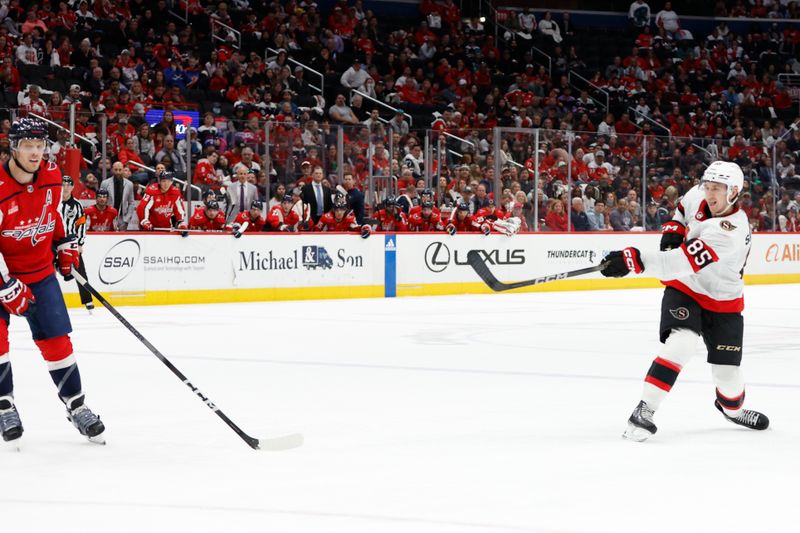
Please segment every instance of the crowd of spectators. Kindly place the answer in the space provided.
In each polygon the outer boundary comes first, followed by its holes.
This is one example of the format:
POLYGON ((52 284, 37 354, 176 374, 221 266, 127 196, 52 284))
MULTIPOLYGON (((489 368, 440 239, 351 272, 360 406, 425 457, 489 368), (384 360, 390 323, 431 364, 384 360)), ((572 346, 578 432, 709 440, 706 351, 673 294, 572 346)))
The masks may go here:
MULTIPOLYGON (((216 202, 228 224, 257 204, 266 230, 314 228, 322 211, 332 208, 338 194, 352 201, 362 190, 363 212, 357 212, 358 231, 365 222, 379 229, 392 199, 407 218, 427 188, 443 223, 428 229, 444 231, 460 209, 475 218, 519 218, 521 231, 657 230, 710 161, 720 158, 739 162, 748 177, 741 200, 755 231, 796 230, 799 188, 800 131, 796 128, 797 104, 777 75, 799 72, 800 28, 780 21, 797 14, 797 1, 716 2, 715 13, 764 19, 737 33, 720 21, 709 35, 692 35, 666 1, 657 11, 641 0, 632 3, 629 28, 612 34, 619 56, 602 52, 609 36, 590 27, 576 27, 568 13, 498 10, 496 23, 463 14, 454 0, 421 0, 416 18, 383 21, 358 0, 340 1, 323 13, 313 1, 244 0, 177 3, 173 11, 190 13, 186 22, 173 14, 166 0, 81 0, 31 3, 0 1, 0 98, 9 111, 0 122, 0 160, 9 158, 6 134, 13 118, 31 113, 68 126, 71 105, 75 105, 80 165, 74 195, 90 205, 106 179, 130 181, 135 204, 165 171, 174 173, 178 187, 191 177, 190 199, 216 202), (270 211, 290 201, 300 220, 296 224, 268 223, 270 211), (187 128, 179 116, 184 109, 200 113, 199 124, 187 128), (495 146, 494 127, 517 128, 503 133, 495 146), (589 81, 573 86, 570 71, 589 81), (164 111, 158 120, 147 119, 151 110, 164 111), (248 183, 248 199, 236 195, 248 183), (314 183, 325 189, 320 203, 314 183)), ((53 127, 51 157, 68 169, 69 134, 53 127)), ((142 222, 112 194, 109 201, 119 213, 132 213, 114 229, 139 230, 142 222)), ((469 230, 486 231, 480 222, 469 230)))

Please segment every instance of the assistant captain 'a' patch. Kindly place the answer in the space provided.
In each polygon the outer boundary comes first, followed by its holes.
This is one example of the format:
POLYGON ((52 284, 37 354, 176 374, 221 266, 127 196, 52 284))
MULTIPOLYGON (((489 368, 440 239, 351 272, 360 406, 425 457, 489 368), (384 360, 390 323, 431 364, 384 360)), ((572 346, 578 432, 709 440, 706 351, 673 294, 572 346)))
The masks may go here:
POLYGON ((720 221, 720 227, 724 230, 728 231, 732 231, 736 229, 736 228, 737 227, 727 220, 724 220, 720 221))

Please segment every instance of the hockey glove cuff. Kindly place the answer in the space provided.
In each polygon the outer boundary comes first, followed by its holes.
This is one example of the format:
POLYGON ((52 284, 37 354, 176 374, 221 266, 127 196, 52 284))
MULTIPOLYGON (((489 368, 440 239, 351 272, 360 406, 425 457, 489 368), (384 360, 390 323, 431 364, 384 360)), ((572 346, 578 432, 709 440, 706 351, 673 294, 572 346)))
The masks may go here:
POLYGON ((636 274, 640 274, 644 271, 644 267, 639 250, 634 247, 629 247, 619 251, 614 251, 609 253, 603 260, 606 265, 601 271, 601 274, 606 277, 623 277, 632 272, 636 274))
POLYGON ((371 228, 370 226, 365 224, 366 225, 362 225, 361 230, 361 237, 365 239, 369 237, 371 234, 371 228))
POLYGON ((35 298, 31 290, 27 285, 15 278, 11 278, 0 287, 0 302, 5 309, 11 314, 22 316, 29 316, 35 309, 35 298))
POLYGON ((672 220, 662 224, 662 236, 660 244, 660 251, 666 251, 678 248, 683 244, 685 238, 686 230, 685 226, 682 223, 672 220))
POLYGON ((77 268, 80 264, 79 245, 76 236, 69 236, 62 240, 57 245, 56 254, 58 267, 61 274, 67 282, 73 278, 71 274, 73 268, 77 268))

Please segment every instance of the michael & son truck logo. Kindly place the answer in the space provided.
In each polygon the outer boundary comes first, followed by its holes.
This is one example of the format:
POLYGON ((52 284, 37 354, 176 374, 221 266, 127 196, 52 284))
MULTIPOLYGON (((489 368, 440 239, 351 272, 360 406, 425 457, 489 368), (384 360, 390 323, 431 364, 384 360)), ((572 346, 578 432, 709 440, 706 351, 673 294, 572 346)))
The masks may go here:
POLYGON ((330 254, 324 246, 312 245, 304 245, 300 249, 296 249, 287 254, 281 255, 271 250, 264 252, 252 250, 239 252, 238 271, 270 271, 295 270, 302 267, 308 270, 329 270, 335 268, 363 268, 364 260, 362 255, 349 255, 344 248, 338 249, 334 255, 330 254))

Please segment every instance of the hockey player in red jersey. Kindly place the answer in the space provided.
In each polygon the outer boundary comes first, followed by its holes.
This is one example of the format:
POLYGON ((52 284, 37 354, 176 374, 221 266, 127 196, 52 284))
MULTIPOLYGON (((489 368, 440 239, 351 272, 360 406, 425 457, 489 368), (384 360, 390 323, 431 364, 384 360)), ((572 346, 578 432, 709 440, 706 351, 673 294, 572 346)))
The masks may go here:
POLYGON ((397 206, 395 198, 391 197, 387 197, 384 201, 384 208, 375 213, 375 217, 378 221, 378 230, 385 232, 403 232, 408 231, 408 221, 406 215, 397 206))
POLYGON ((206 203, 204 207, 198 208, 191 217, 189 225, 190 229, 205 231, 219 231, 228 229, 224 216, 217 201, 211 200, 206 203))
POLYGON ((11 147, 11 159, 0 168, 0 279, 0 398, 0 433, 5 441, 14 441, 21 437, 24 429, 14 402, 13 385, 9 348, 8 323, 11 314, 26 317, 34 340, 46 362, 59 397, 66 407, 68 420, 85 436, 95 442, 103 442, 104 424, 85 404, 81 380, 69 335, 72 330, 61 290, 55 276, 54 259, 60 273, 66 279, 71 279, 72 269, 78 265, 78 241, 73 235, 66 235, 62 220, 57 210, 61 195, 62 177, 57 165, 43 161, 47 140, 47 126, 36 120, 24 118, 13 124, 8 134, 11 147))
POLYGON ((751 244, 751 235, 747 215, 737 207, 737 201, 744 180, 741 168, 736 163, 716 161, 707 167, 699 184, 688 191, 679 203, 673 219, 664 224, 660 252, 642 252, 633 247, 609 253, 604 260, 607 264, 601 272, 606 277, 622 277, 630 273, 645 273, 660 278, 666 286, 662 301, 660 332, 661 349, 647 373, 641 400, 631 415, 624 436, 640 442, 656 433, 657 428, 653 421, 654 414, 676 381, 681 370, 693 355, 699 338, 704 340, 716 390, 715 406, 729 422, 760 431, 768 427, 769 419, 761 413, 743 408, 745 397, 745 385, 741 369, 743 330, 743 275, 751 244))
POLYGON ((438 231, 442 231, 445 229, 441 222, 440 215, 434 211, 434 207, 432 201, 426 200, 420 205, 421 211, 411 214, 409 218, 409 231, 416 232, 425 231, 423 232, 438 231))
POLYGON ((283 198, 280 204, 273 206, 268 215, 267 220, 273 231, 286 232, 292 232, 297 231, 297 226, 300 221, 300 217, 296 211, 292 209, 294 204, 292 196, 287 194, 283 198))
POLYGON ((368 238, 371 233, 371 228, 367 225, 359 225, 356 221, 355 215, 352 212, 348 213, 348 209, 347 200, 341 195, 336 196, 332 210, 322 215, 314 228, 315 231, 324 232, 359 232, 363 238, 368 238))
POLYGON ((434 194, 432 190, 426 187, 420 194, 420 201, 419 205, 414 206, 410 209, 408 217, 410 222, 412 216, 415 214, 421 213, 423 207, 422 207, 425 202, 430 202, 432 206, 432 211, 435 216, 441 217, 441 213, 438 207, 436 207, 434 200, 434 194))
POLYGON ((102 189, 97 191, 95 205, 87 207, 85 211, 85 215, 87 219, 87 231, 94 231, 98 232, 105 231, 117 231, 114 222, 119 212, 113 207, 108 205, 109 194, 107 190, 102 189))
POLYGON ((159 182, 148 186, 137 208, 137 214, 139 218, 141 228, 145 230, 162 229, 173 229, 173 219, 178 229, 187 229, 188 225, 185 219, 185 210, 180 190, 173 185, 174 173, 166 170, 159 177, 159 182))
POLYGON ((446 228, 447 232, 451 235, 454 235, 459 232, 478 232, 482 231, 486 234, 489 234, 489 229, 487 225, 482 228, 481 224, 474 216, 469 213, 469 207, 465 202, 460 202, 454 214, 446 228))
POLYGON ((263 210, 263 203, 259 200, 254 200, 249 210, 240 212, 237 216, 232 224, 233 234, 235 238, 240 238, 242 234, 246 232, 250 233, 261 232, 264 226, 267 222, 262 216, 263 210))

